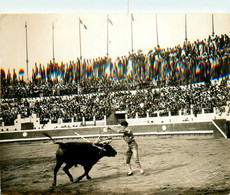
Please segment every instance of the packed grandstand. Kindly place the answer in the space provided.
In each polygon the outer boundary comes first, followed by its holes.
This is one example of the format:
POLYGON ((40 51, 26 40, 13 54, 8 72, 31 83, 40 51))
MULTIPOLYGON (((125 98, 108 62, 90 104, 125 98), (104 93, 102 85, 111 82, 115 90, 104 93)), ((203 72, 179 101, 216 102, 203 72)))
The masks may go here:
POLYGON ((195 114, 201 113, 203 108, 208 114, 215 108, 220 112, 226 112, 229 116, 230 98, 230 40, 227 34, 216 36, 210 36, 206 39, 192 43, 186 41, 182 46, 178 45, 172 48, 163 49, 158 46, 151 50, 146 55, 140 50, 136 53, 130 53, 129 56, 122 56, 113 61, 105 57, 101 57, 96 59, 79 59, 65 63, 58 63, 51 60, 46 66, 39 64, 35 64, 32 75, 27 80, 23 68, 17 74, 14 69, 13 73, 1 69, 1 117, 5 126, 14 125, 14 121, 20 113, 22 117, 28 117, 35 113, 40 119, 41 124, 45 124, 50 120, 55 124, 60 117, 65 122, 72 121, 82 121, 83 117, 87 121, 92 121, 94 116, 97 120, 101 120, 105 116, 109 116, 113 110, 121 111, 126 110, 129 118, 135 118, 137 112, 140 117, 146 117, 147 112, 151 116, 155 116, 157 111, 160 111, 162 115, 166 114, 170 111, 172 115, 178 115, 179 111, 183 114, 188 114, 192 108, 195 114))

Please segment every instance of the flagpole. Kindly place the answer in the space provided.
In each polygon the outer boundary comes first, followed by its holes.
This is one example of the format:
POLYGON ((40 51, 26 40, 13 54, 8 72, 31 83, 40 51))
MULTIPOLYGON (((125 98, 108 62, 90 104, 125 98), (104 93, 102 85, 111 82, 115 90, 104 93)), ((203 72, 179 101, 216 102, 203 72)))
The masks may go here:
POLYGON ((109 17, 107 13, 107 59, 109 56, 109 17))
POLYGON ((157 45, 159 45, 158 32, 158 25, 157 20, 158 22, 157 17, 157 13, 156 16, 156 35, 157 41, 157 45))
POLYGON ((25 22, 25 26, 26 40, 26 61, 27 75, 27 82, 29 78, 28 77, 28 62, 29 64, 28 55, 28 44, 27 31, 27 22, 25 22))
POLYGON ((215 33, 214 30, 214 14, 212 12, 212 35, 213 37, 215 33))
POLYGON ((54 45, 54 21, 52 24, 52 42, 53 56, 53 65, 55 65, 55 58, 54 45))
POLYGON ((82 55, 81 46, 81 29, 80 16, 79 19, 79 39, 80 53, 80 59, 82 59, 82 55))
POLYGON ((133 15, 131 12, 131 52, 135 51, 133 49, 133 15))
POLYGON ((187 14, 185 14, 185 41, 187 45, 187 14))

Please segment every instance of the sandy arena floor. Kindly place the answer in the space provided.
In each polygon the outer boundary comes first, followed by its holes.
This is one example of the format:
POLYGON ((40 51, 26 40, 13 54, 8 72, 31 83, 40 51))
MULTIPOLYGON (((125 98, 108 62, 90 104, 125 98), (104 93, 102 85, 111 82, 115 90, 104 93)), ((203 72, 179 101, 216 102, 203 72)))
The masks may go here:
MULTIPOLYGON (((1 193, 4 195, 12 194, 13 195, 22 194, 35 195, 42 194, 46 195, 55 194, 88 194, 92 195, 107 194, 139 194, 143 195, 154 194, 195 194, 219 194, 230 195, 230 139, 219 138, 215 139, 211 136, 148 136, 135 138, 139 146, 140 160, 145 171, 145 175, 141 175, 133 161, 133 166, 134 176, 126 177, 127 171, 125 161, 125 154, 127 146, 121 138, 115 138, 111 144, 119 154, 115 157, 104 157, 94 166, 90 172, 91 180, 84 179, 78 183, 71 183, 62 169, 59 170, 57 178, 57 186, 52 188, 53 176, 53 169, 55 165, 55 153, 58 146, 49 141, 45 141, 26 143, 9 143, 0 145, 0 151, 1 157, 0 161, 1 167, 1 193)), ((75 179, 83 173, 83 167, 79 166, 69 169, 75 179)), ((77 140, 63 140, 63 142, 78 141, 83 141, 79 139, 77 140)))

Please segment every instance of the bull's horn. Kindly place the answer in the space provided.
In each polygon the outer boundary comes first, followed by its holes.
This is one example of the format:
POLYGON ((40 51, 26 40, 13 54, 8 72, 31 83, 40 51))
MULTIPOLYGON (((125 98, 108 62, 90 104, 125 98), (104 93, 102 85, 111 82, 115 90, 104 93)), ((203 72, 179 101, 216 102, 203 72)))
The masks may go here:
POLYGON ((106 150, 102 147, 98 146, 93 143, 93 146, 96 147, 101 150, 106 150))
POLYGON ((106 145, 110 144, 112 140, 106 140, 100 143, 101 144, 106 145))

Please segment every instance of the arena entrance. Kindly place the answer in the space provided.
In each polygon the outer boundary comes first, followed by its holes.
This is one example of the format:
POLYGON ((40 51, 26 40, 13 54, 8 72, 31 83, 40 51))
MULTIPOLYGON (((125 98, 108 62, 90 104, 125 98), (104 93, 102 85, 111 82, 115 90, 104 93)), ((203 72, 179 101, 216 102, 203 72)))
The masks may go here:
POLYGON ((34 128, 34 127, 33 123, 29 122, 27 123, 21 123, 21 130, 33 130, 34 128))
POLYGON ((106 123, 108 125, 116 125, 120 123, 122 121, 126 119, 126 117, 127 111, 114 111, 116 112, 112 112, 110 116, 107 118, 106 123))

